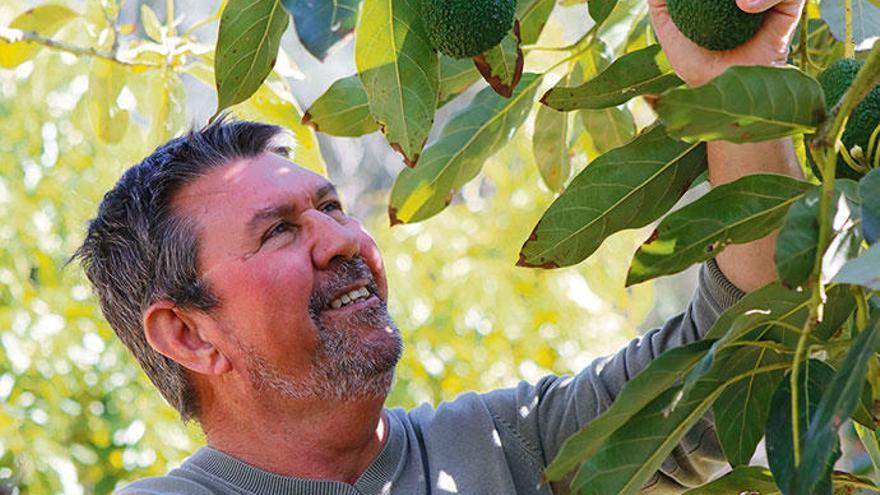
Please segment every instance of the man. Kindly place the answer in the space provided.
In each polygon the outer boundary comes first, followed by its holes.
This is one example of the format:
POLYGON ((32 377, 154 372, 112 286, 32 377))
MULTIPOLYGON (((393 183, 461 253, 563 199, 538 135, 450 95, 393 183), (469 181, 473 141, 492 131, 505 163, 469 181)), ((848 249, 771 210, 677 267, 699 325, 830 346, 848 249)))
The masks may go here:
MULTIPOLYGON (((254 123, 222 121, 165 144, 125 174, 104 199, 78 254, 97 292, 106 317, 170 404, 185 418, 199 421, 209 444, 166 476, 139 480, 120 491, 126 494, 292 493, 296 494, 565 493, 565 486, 540 485, 541 473, 566 438, 607 407, 625 383, 663 350, 698 339, 725 309, 746 292, 774 279, 773 237, 729 248, 701 269, 700 286, 687 310, 610 358, 595 362, 573 378, 548 377, 535 384, 480 395, 468 394, 435 409, 425 404, 410 412, 382 408, 401 352, 401 337, 387 313, 384 269, 376 244, 357 222, 346 215, 330 182, 283 159, 277 127, 254 123)), ((740 0, 741 9, 769 12, 760 32, 734 52, 708 53, 682 37, 670 21, 663 0, 649 0, 654 27, 674 68, 687 83, 698 86, 734 64, 781 64, 804 0, 740 0)), ((790 140, 745 145, 709 143, 710 180, 715 186, 757 171, 801 175, 790 140)), ((719 452, 710 421, 704 420, 689 433, 645 489, 652 493, 673 493, 703 480, 719 452)))

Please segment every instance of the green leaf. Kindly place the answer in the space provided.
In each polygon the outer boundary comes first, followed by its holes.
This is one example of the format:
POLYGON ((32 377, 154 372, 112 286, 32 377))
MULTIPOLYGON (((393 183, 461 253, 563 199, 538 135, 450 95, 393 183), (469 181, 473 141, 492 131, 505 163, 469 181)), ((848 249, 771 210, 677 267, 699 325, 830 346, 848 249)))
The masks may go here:
POLYGON ((519 20, 521 32, 521 42, 524 44, 534 44, 538 39, 555 5, 555 0, 518 0, 516 7, 516 18, 519 20))
POLYGON ((619 105, 637 96, 647 94, 657 94, 683 83, 674 73, 659 45, 655 45, 621 56, 594 78, 574 88, 553 88, 543 96, 541 102, 557 110, 566 111, 582 108, 591 109, 599 109, 619 105))
POLYGON ((681 387, 673 387, 662 394, 608 437, 607 441, 598 450, 581 468, 571 486, 574 492, 589 495, 622 494, 637 494, 674 448, 727 387, 757 375, 783 369, 787 364, 777 364, 755 368, 755 360, 761 355, 753 349, 743 349, 744 352, 731 353, 713 372, 706 375, 679 401, 677 407, 670 411, 667 406, 680 391, 681 387))
POLYGON ((505 144, 509 135, 522 124, 532 106, 536 90, 541 80, 539 75, 527 73, 511 98, 502 98, 490 88, 482 89, 467 107, 458 114, 447 124, 438 140, 426 149, 420 165, 414 169, 404 169, 398 176, 392 189, 389 210, 391 224, 417 222, 435 215, 447 206, 455 192, 478 174, 486 160, 505 144))
POLYGON ((439 57, 439 99, 438 106, 441 106, 453 98, 466 90, 480 79, 480 74, 474 65, 472 59, 455 59, 441 54, 439 57))
POLYGON ((124 135, 128 125, 129 117, 128 111, 120 109, 116 103, 119 95, 126 83, 126 70, 120 65, 101 58, 93 58, 89 74, 89 90, 86 95, 88 112, 94 133, 101 140, 107 143, 115 143, 121 140, 124 135))
POLYGON ((326 92, 317 99, 308 110, 303 118, 303 123, 310 126, 315 130, 336 136, 356 137, 376 131, 380 129, 369 112, 369 106, 366 94, 357 74, 335 81, 326 92))
POLYGON ((866 253, 855 259, 848 261, 838 272, 832 280, 833 282, 850 284, 863 286, 872 290, 880 290, 880 242, 870 247, 866 253))
POLYGON ((689 141, 710 140, 725 140, 738 143, 763 141, 803 133, 812 133, 824 117, 824 100, 821 87, 816 80, 794 67, 732 66, 720 76, 700 87, 676 89, 660 97, 656 110, 669 129, 670 135, 689 141))
POLYGON ((637 129, 632 113, 624 105, 616 107, 611 107, 599 110, 582 110, 578 112, 585 130, 595 154, 593 158, 601 155, 615 148, 622 146, 631 140, 635 136, 637 129))
POLYGON ((869 429, 857 423, 854 423, 854 428, 868 455, 871 460, 872 465, 874 469, 874 478, 880 478, 880 437, 880 432, 869 429))
MULTIPOLYGON (((543 180, 550 190, 558 192, 562 190, 572 171, 571 156, 570 151, 571 147, 573 122, 570 114, 557 111, 549 107, 542 105, 537 109, 532 144, 532 148, 538 169, 543 180)), ((568 84, 573 79, 580 77, 581 67, 576 65, 573 70, 559 81, 557 85, 568 84)))
POLYGON ((508 98, 512 95, 514 89, 521 79, 524 59, 519 39, 519 26, 517 21, 514 25, 513 30, 506 35, 499 44, 473 59, 477 69, 482 76, 497 93, 508 98))
POLYGON ((407 165, 413 168, 418 160, 432 125, 438 97, 438 58, 427 37, 417 0, 364 0, 356 31, 355 60, 358 71, 368 97, 370 111, 382 130, 391 146, 402 154, 407 165))
POLYGON ((163 42, 163 28, 152 8, 147 4, 141 4, 141 18, 145 32, 152 40, 160 43, 163 42))
POLYGON ((742 494, 779 495, 780 493, 769 470, 760 466, 739 466, 732 471, 709 483, 687 491, 683 495, 719 495, 742 494))
POLYGON ((217 114, 224 109, 249 98, 260 86, 269 74, 274 66, 282 35, 287 27, 289 19, 279 0, 229 0, 222 13, 214 59, 215 76, 218 99, 217 114))
POLYGON ((600 25, 607 19, 614 9, 618 2, 618 0, 590 0, 588 3, 588 7, 590 16, 594 21, 596 25, 600 25))
MULTIPOLYGON (((787 375, 775 391, 771 400, 771 412, 766 424, 766 446, 768 462, 777 484, 785 494, 804 493, 794 491, 795 468, 793 454, 791 402, 791 380, 787 375)), ((799 373, 798 402, 800 437, 800 443, 802 450, 807 440, 806 429, 816 412, 822 393, 826 390, 834 375, 834 369, 822 361, 811 359, 801 365, 799 373)), ((829 475, 828 470, 823 467, 822 472, 829 475)))
POLYGON ((672 349, 660 355, 647 367, 630 380, 626 384, 609 408, 601 415, 589 423, 580 431, 566 440, 555 459, 545 470, 545 478, 550 481, 556 481, 562 479, 579 464, 593 455, 610 435, 622 426, 664 391, 682 379, 704 355, 711 345, 711 341, 703 340, 685 346, 672 349))
MULTIPOLYGON (((880 36, 880 5, 869 0, 852 0, 852 32, 855 43, 864 49, 870 49, 870 44, 861 45, 865 42, 871 43, 870 39, 880 36)), ((846 42, 845 6, 844 2, 826 1, 820 3, 820 10, 821 18, 826 22, 835 38, 841 41, 846 42)))
POLYGON ((304 47, 316 58, 323 61, 331 47, 353 31, 357 18, 358 6, 361 0, 282 0, 285 9, 293 16, 295 28, 299 39, 304 47))
POLYGON ((668 137, 663 126, 655 126, 624 146, 602 155, 573 179, 566 190, 549 207, 522 248, 518 264, 522 266, 553 268, 576 264, 592 254, 609 235, 624 229, 643 227, 661 216, 675 204, 691 183, 706 167, 705 145, 683 143, 668 137))
POLYGON ((845 359, 823 394, 815 415, 811 419, 805 440, 802 444, 802 455, 793 487, 793 493, 808 493, 819 483, 823 469, 831 460, 833 446, 837 439, 837 432, 840 426, 855 408, 859 400, 869 359, 880 349, 880 316, 874 318, 867 328, 856 337, 845 359))
MULTIPOLYGON (((63 5, 54 3, 47 3, 28 10, 14 18, 9 24, 9 28, 24 31, 33 31, 43 36, 52 36, 66 24, 77 16, 76 12, 63 5)), ((41 45, 31 42, 24 41, 8 42, 0 39, 0 67, 7 68, 13 68, 30 59, 39 51, 41 45)))
MULTIPOLYGON (((792 205, 788 212, 776 243, 775 260, 780 279, 788 287, 796 287, 808 285, 815 261, 819 234, 818 213, 822 191, 820 187, 815 187, 792 205)), ((836 231, 849 230, 850 226, 856 222, 849 220, 853 214, 858 215, 860 206, 856 189, 857 185, 854 181, 842 179, 835 182, 835 196, 830 216, 834 221, 836 231)))
MULTIPOLYGON (((759 443, 764 435, 764 429, 770 410, 770 399, 785 374, 784 369, 755 375, 731 385, 720 394, 714 406, 716 431, 726 458, 732 467, 748 465, 759 443)), ((755 361, 754 368, 792 361, 792 354, 784 355, 765 348, 748 349, 759 354, 755 361)))
POLYGON ((862 203, 862 210, 861 214, 862 222, 862 230, 865 239, 870 245, 880 241, 880 169, 876 169, 871 171, 860 180, 859 185, 859 193, 862 203))
POLYGON ((672 213, 663 220, 648 241, 639 248, 633 259, 626 283, 631 285, 664 275, 679 272, 693 264, 714 257, 730 244, 739 244, 762 238, 777 228, 782 222, 789 207, 810 188, 811 184, 787 176, 770 174, 753 174, 714 188, 698 200, 672 213))

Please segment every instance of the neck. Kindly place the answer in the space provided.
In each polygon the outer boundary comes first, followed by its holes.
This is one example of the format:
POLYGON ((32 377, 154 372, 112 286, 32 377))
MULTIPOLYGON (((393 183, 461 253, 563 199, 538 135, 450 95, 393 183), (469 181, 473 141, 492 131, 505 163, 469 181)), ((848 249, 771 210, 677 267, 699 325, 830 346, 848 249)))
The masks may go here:
POLYGON ((208 445, 256 467, 280 475, 309 479, 334 480, 353 484, 379 454, 387 436, 388 424, 382 413, 384 398, 344 401, 324 400, 288 401, 281 407, 266 407, 266 398, 250 397, 240 401, 231 401, 227 399, 223 401, 211 401, 210 407, 204 407, 200 421, 207 438, 208 445))

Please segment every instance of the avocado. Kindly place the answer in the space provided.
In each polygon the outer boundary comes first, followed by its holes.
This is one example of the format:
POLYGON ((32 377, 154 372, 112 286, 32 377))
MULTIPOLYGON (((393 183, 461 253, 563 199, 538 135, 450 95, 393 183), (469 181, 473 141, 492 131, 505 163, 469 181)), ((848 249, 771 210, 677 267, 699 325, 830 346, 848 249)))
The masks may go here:
MULTIPOLYGON (((860 146, 866 155, 868 151, 868 143, 871 135, 880 122, 880 84, 868 94, 849 116, 841 141, 849 152, 854 146, 860 146)), ((822 72, 818 78, 824 92, 826 108, 830 110, 837 105, 855 79, 864 64, 861 60, 845 58, 833 63, 822 72)), ((863 175, 852 169, 842 157, 838 156, 835 177, 858 180, 863 175)), ((810 156, 810 165, 817 176, 821 177, 816 164, 810 156)))
POLYGON ((720 51, 732 49, 742 44, 752 37, 762 24, 764 13, 753 14, 745 12, 736 5, 736 0, 667 0, 667 7, 672 21, 685 36, 699 45, 710 50, 720 51))
POLYGON ((453 58, 463 58, 474 57, 499 44, 506 34, 513 28, 516 0, 422 0, 423 16, 429 39, 434 48, 453 58))

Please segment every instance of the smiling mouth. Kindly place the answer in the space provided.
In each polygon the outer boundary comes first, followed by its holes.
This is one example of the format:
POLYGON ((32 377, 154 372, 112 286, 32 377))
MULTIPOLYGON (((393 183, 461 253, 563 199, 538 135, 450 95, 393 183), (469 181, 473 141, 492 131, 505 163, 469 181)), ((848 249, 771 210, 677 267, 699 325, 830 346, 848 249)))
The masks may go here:
POLYGON ((332 309, 338 309, 367 299, 372 295, 366 284, 362 284, 350 289, 348 289, 329 303, 329 307, 332 309))

